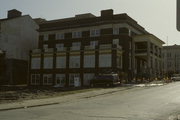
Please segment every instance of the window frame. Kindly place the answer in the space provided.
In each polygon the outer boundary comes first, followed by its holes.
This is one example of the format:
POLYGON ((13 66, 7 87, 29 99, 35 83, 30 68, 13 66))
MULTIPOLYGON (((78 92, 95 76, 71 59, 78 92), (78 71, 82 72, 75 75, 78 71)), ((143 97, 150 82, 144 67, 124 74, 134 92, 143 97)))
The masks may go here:
POLYGON ((31 60, 31 69, 40 69, 41 67, 41 58, 39 57, 32 57, 31 60), (36 59, 36 63, 37 61, 38 58, 38 63, 37 63, 34 64, 33 60, 36 59), (35 66, 37 67, 32 67, 35 66))
POLYGON ((40 74, 31 74, 31 82, 30 83, 31 85, 40 85, 40 74), (33 78, 35 82, 33 82, 33 78), (38 83, 37 81, 39 81, 38 83), (37 78, 39 78, 37 79, 37 78), (34 76, 34 77, 33 77, 34 76), (34 78, 35 78, 35 79, 34 78), (39 80, 38 80, 39 79, 39 80))
POLYGON ((90 31, 90 37, 97 37, 101 35, 101 30, 99 29, 93 29, 91 30, 90 31))
POLYGON ((53 83, 52 74, 43 74, 43 85, 52 85, 53 83), (47 84, 45 81, 45 77, 47 77, 47 84))

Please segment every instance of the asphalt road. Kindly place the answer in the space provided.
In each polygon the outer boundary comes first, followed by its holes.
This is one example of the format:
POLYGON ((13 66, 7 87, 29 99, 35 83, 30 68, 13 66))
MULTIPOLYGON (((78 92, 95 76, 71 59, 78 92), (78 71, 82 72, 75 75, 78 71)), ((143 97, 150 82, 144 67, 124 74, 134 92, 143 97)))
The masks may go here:
POLYGON ((168 117, 172 114, 176 114, 180 113, 180 82, 175 82, 177 83, 172 83, 167 85, 155 87, 138 87, 124 91, 120 91, 103 95, 88 98, 84 98, 76 100, 72 100, 71 102, 54 105, 36 107, 32 108, 12 110, 6 111, 0 111, 0 120, 168 120, 168 117))

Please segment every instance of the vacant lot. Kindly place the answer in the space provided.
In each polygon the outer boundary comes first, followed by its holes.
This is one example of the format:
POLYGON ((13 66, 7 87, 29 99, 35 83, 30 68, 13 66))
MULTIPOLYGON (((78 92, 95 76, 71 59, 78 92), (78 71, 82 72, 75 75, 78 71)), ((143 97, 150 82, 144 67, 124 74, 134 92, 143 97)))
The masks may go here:
POLYGON ((37 88, 24 86, 18 87, 9 87, 5 86, 7 87, 0 87, 0 104, 5 103, 11 103, 11 102, 27 100, 34 99, 39 99, 53 97, 61 96, 71 94, 77 93, 91 91, 89 90, 102 89, 100 88, 59 88, 43 87, 35 87, 37 88))

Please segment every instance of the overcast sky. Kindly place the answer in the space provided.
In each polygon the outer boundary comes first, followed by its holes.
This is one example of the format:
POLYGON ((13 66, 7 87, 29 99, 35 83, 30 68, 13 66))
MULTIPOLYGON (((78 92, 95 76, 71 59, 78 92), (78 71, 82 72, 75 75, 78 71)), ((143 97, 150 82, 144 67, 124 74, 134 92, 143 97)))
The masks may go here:
POLYGON ((92 13, 97 16, 99 16, 101 10, 109 9, 113 9, 115 14, 123 13, 127 13, 128 15, 134 19, 149 32, 155 35, 165 42, 167 46, 167 42, 168 40, 168 45, 179 44, 180 46, 180 33, 176 29, 176 0, 0 0, 0 18, 5 18, 7 15, 7 11, 11 9, 15 9, 19 10, 24 14, 28 14, 32 17, 35 18, 39 17, 44 18, 48 20, 64 18, 71 17, 75 15, 76 14, 88 13, 92 13))

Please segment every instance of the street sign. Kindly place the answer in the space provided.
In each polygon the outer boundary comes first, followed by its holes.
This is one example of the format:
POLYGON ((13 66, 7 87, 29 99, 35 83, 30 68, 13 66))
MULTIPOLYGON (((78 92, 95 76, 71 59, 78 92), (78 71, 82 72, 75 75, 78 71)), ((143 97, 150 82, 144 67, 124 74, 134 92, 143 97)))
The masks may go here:
POLYGON ((177 4, 176 2, 177 6, 176 10, 177 8, 176 15, 177 17, 176 22, 176 26, 178 31, 180 31, 180 0, 177 0, 177 4))

